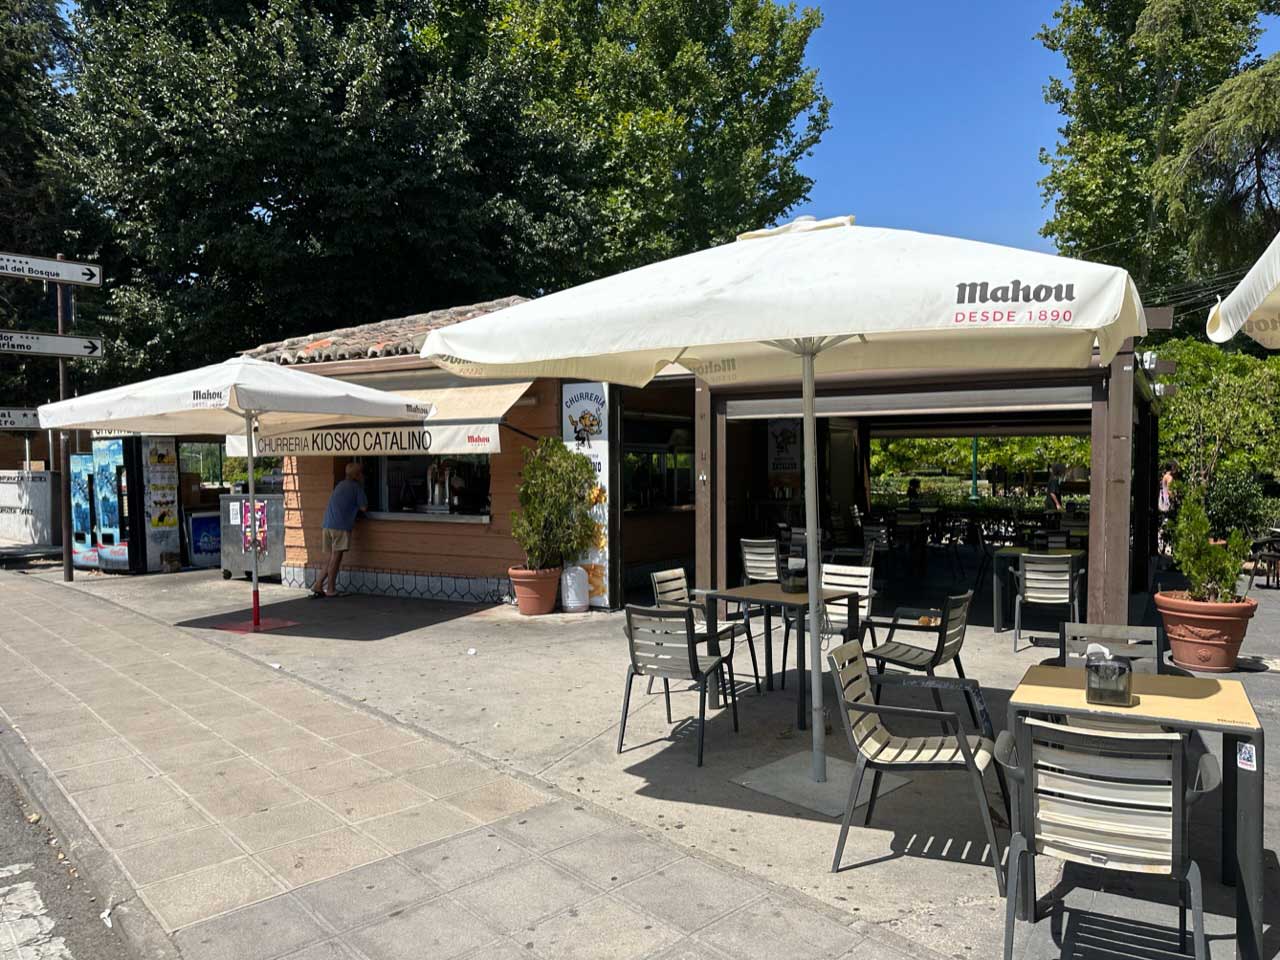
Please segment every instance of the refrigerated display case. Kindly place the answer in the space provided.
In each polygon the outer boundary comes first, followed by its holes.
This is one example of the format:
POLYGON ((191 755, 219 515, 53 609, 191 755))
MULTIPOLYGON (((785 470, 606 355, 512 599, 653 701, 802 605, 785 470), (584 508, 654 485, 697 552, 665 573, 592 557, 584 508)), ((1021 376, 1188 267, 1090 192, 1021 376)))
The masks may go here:
POLYGON ((99 565, 95 525, 97 512, 94 494, 94 456, 90 454, 74 454, 70 455, 72 519, 72 562, 75 567, 81 569, 98 569, 99 565))
POLYGON ((172 572, 181 568, 181 553, 179 520, 177 447, 174 437, 119 437, 93 440, 93 503, 97 512, 95 529, 99 570, 125 573, 172 572))

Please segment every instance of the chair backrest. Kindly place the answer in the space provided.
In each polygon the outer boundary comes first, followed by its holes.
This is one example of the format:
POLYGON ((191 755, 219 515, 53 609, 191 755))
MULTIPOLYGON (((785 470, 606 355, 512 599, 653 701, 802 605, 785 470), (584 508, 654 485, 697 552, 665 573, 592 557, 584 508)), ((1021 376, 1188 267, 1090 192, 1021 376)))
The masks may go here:
POLYGON ((861 644, 856 638, 830 650, 828 656, 829 669, 840 701, 839 706, 843 724, 851 749, 871 760, 888 744, 891 736, 878 713, 850 710, 849 703, 870 704, 875 701, 861 644))
POLYGON ((1068 530, 1053 530, 1051 531, 1045 531, 1039 539, 1042 539, 1046 549, 1067 549, 1070 535, 1068 530))
POLYGON ((1044 555, 1029 553, 1019 556, 1020 589, 1023 602, 1045 604, 1069 604, 1074 597, 1074 579, 1072 575, 1072 558, 1068 555, 1044 555))
POLYGON ((873 544, 881 548, 889 548, 891 544, 891 534, 888 526, 884 524, 872 524, 864 523, 862 529, 863 545, 873 544))
POLYGON ((874 567, 874 559, 878 542, 874 540, 869 540, 864 543, 863 554, 861 560, 861 566, 868 568, 874 567))
POLYGON ((625 609, 625 631, 628 641, 632 667, 640 675, 654 674, 685 677, 695 680, 700 677, 695 644, 694 612, 691 608, 657 607, 648 608, 629 604, 625 609))
POLYGON ((821 569, 821 586, 825 589, 854 591, 855 597, 825 602, 824 607, 828 616, 837 628, 855 625, 870 614, 870 596, 873 577, 872 567, 831 564, 824 564, 821 569), (857 605, 857 616, 851 623, 849 604, 853 600, 857 605))
POLYGON ((1019 746, 1026 795, 1021 799, 1023 834, 1034 840, 1035 852, 1059 859, 1128 872, 1171 875, 1182 865, 1185 849, 1183 758, 1184 747, 1182 734, 1077 728, 1028 717, 1019 746))
POLYGON ((668 605, 685 604, 689 603, 689 595, 685 571, 681 567, 651 573, 655 608, 668 605))
POLYGON ((967 617, 974 593, 970 590, 963 594, 948 597, 942 607, 942 620, 938 662, 947 662, 959 654, 964 642, 967 625, 967 617))
POLYGON ((1134 672, 1161 673, 1166 670, 1159 630, 1155 627, 1103 624, 1061 623, 1059 630, 1059 649, 1062 665, 1069 667, 1083 667, 1087 646, 1095 642, 1107 647, 1113 654, 1129 657, 1134 672))
POLYGON ((740 540, 744 576, 748 582, 770 581, 775 583, 778 579, 779 553, 778 541, 774 539, 744 539, 740 540))

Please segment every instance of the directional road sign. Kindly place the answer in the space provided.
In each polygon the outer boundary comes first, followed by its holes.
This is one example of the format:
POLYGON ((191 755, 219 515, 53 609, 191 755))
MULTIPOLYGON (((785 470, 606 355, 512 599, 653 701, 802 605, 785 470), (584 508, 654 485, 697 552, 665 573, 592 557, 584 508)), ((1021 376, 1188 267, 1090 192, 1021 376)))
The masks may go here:
POLYGON ((0 408, 0 430, 32 430, 36 431, 40 430, 36 408, 0 408))
POLYGON ((49 334, 24 331, 0 330, 0 353, 7 353, 96 359, 101 357, 103 342, 101 338, 49 334))
POLYGON ((90 286, 102 286, 102 270, 97 264, 93 264, 0 252, 0 275, 30 280, 40 280, 90 286))

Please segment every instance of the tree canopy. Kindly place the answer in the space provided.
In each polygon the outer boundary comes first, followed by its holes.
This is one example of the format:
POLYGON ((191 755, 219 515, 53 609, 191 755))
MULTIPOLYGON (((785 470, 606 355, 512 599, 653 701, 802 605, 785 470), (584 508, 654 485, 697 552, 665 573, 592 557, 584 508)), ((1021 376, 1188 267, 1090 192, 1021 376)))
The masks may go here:
POLYGON ((104 227, 102 254, 109 285, 97 322, 112 342, 109 379, 151 375, 221 357, 259 342, 516 293, 531 295, 731 238, 741 230, 773 221, 806 196, 811 184, 797 166, 828 126, 828 103, 803 54, 820 15, 767 0, 258 0, 86 0, 74 15, 73 90, 61 99, 65 128, 55 155, 104 227))

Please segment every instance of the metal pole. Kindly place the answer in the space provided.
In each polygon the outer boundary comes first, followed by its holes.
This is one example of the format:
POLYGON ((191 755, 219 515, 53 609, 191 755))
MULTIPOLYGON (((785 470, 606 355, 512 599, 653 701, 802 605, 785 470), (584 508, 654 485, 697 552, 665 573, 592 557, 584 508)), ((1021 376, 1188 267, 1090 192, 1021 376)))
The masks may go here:
POLYGON ((976 501, 979 499, 978 486, 978 462, 979 444, 978 437, 974 436, 972 440, 972 464, 970 501, 976 501))
POLYGON ((258 544, 256 514, 254 459, 253 413, 247 412, 245 416, 247 451, 248 480, 252 566, 252 627, 255 632, 259 629, 260 619, 258 573, 258 544))
POLYGON ((24 471, 29 474, 31 471, 31 447, 30 432, 24 434, 24 471))
MULTIPOLYGON (((68 436, 66 431, 59 431, 59 460, 61 496, 61 533, 64 582, 74 581, 74 570, 72 556, 71 477, 68 436)), ((59 335, 66 335, 74 321, 74 304, 69 311, 64 300, 68 290, 64 284, 56 283, 55 287, 57 302, 57 331, 59 335)), ((67 400, 70 396, 68 361, 64 358, 58 358, 59 400, 67 400)), ((59 253, 56 258, 63 261, 64 255, 59 253)))
MULTIPOLYGON (((825 733, 825 716, 823 708, 822 633, 823 614, 817 470, 817 454, 815 395, 815 354, 813 346, 808 346, 802 355, 803 371, 802 403, 803 413, 803 446, 804 468, 808 605, 808 623, 812 742, 812 774, 815 782, 826 782, 825 733)), ((798 683, 804 683, 804 677, 797 677, 798 683)))

